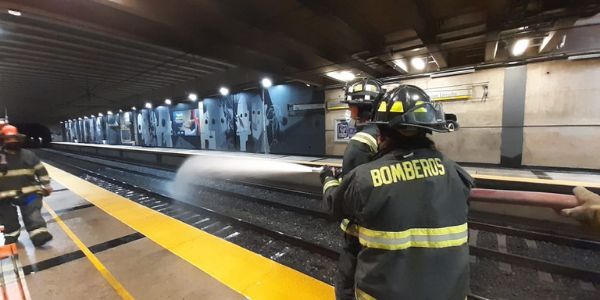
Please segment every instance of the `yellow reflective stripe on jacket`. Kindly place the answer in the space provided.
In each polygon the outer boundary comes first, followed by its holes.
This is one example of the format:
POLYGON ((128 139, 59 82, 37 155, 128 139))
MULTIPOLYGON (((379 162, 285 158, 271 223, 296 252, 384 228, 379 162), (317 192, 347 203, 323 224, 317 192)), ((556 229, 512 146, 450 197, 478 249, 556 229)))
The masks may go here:
POLYGON ((354 135, 351 139, 352 140, 360 142, 366 144, 370 149, 373 153, 377 152, 377 148, 378 148, 376 139, 371 135, 363 132, 359 132, 354 135))
POLYGON ((35 185, 31 186, 28 186, 21 188, 21 192, 24 194, 32 193, 37 192, 42 190, 42 187, 39 185, 35 185))
POLYGON ((397 232, 379 231, 373 230, 358 226, 358 237, 361 244, 365 247, 389 250, 400 250, 413 247, 426 248, 441 248, 457 246, 465 244, 468 238, 468 227, 466 223, 460 225, 447 227, 435 228, 414 228, 397 232))
POLYGON ((10 170, 8 171, 4 174, 0 174, 0 177, 20 176, 27 175, 34 176, 34 169, 17 169, 15 170, 10 170))
POLYGON ((368 294, 360 289, 356 288, 355 291, 355 298, 358 300, 375 300, 377 299, 368 294))
POLYGON ((350 224, 350 220, 346 219, 343 219, 340 225, 341 230, 345 232, 347 234, 352 235, 358 237, 358 226, 355 224, 350 224))
POLYGON ((44 169, 44 165, 42 163, 38 163, 38 164, 34 166, 35 171, 36 170, 39 170, 44 169))
POLYGON ((335 186, 339 186, 340 184, 340 182, 339 181, 335 179, 331 179, 324 184, 323 188, 323 192, 324 192, 328 189, 335 186))

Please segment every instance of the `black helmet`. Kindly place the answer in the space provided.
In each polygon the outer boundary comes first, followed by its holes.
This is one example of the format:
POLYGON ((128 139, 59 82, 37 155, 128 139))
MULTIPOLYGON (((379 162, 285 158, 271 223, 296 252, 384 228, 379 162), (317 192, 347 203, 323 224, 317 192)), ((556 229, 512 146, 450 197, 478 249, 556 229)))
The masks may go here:
POLYGON ((360 79, 348 85, 345 91, 345 97, 342 102, 350 104, 366 104, 371 105, 382 97, 385 91, 383 90, 379 81, 371 79, 360 79))
POLYGON ((450 132, 458 129, 458 124, 456 121, 456 116, 452 114, 444 114, 442 107, 437 103, 432 102, 429 96, 423 90, 416 86, 410 85, 400 85, 385 95, 380 101, 372 118, 372 123, 383 125, 387 125, 396 130, 406 129, 408 127, 422 128, 428 131, 445 132, 450 132))

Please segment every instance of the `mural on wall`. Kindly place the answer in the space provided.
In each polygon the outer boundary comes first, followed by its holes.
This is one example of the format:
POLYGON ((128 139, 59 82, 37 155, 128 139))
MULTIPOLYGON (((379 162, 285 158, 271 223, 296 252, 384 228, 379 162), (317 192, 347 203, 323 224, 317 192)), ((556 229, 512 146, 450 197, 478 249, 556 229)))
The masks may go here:
POLYGON ((120 134, 119 115, 120 114, 108 114, 106 117, 106 138, 107 144, 121 144, 120 134))
POLYGON ((142 109, 138 114, 138 128, 140 136, 140 144, 143 146, 156 146, 156 137, 155 133, 156 131, 157 119, 154 111, 147 109, 142 109))
POLYGON ((202 149, 219 150, 235 150, 235 124, 233 108, 234 102, 232 97, 225 97, 224 99, 210 98, 205 99, 199 103, 199 108, 201 119, 200 127, 201 129, 202 149))
MULTIPOLYGON (((145 109, 90 119, 90 131, 84 138, 100 144, 104 140, 111 144, 116 143, 129 144, 133 141, 142 146, 150 146, 216 150, 238 150, 248 152, 262 152, 266 149, 269 153, 319 155, 325 153, 323 93, 303 84, 285 84, 271 87, 265 90, 242 92, 224 97, 202 99, 197 103, 182 103, 171 106, 160 106, 154 109, 145 109)), ((65 131, 67 138, 76 139, 83 130, 66 124, 65 131)))
POLYGON ((199 120, 198 115, 199 114, 198 109, 185 109, 187 110, 175 111, 173 113, 173 131, 174 135, 181 136, 199 136, 200 131, 198 125, 199 120))
POLYGON ((164 106, 158 106, 154 112, 156 117, 156 121, 155 130, 157 145, 159 147, 173 147, 172 139, 173 133, 172 125, 169 108, 164 106))
POLYGON ((98 143, 103 143, 106 139, 106 124, 105 117, 103 116, 99 116, 95 117, 95 131, 94 136, 95 134, 95 142, 98 143))
POLYGON ((121 143, 126 144, 130 144, 132 141, 133 132, 135 132, 134 128, 134 124, 133 113, 131 112, 121 112, 123 113, 119 113, 119 134, 121 141, 121 143))

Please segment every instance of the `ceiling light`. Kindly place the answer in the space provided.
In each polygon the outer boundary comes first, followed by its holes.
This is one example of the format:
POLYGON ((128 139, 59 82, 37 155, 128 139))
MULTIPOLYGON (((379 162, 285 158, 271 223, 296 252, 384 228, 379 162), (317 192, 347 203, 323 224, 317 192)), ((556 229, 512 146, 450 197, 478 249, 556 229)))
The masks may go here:
POLYGON ((95 118, 95 115, 91 114, 93 115, 90 115, 90 118, 95 118))
POLYGON ((146 103, 145 104, 145 108, 150 109, 152 108, 152 103, 148 102, 146 103))
POLYGON ((408 67, 405 60, 403 59, 396 59, 398 60, 394 60, 394 64, 405 72, 408 72, 408 67))
POLYGON ((196 101, 197 99, 197 94, 193 93, 189 93, 188 98, 191 101, 196 101))
POLYGON ((98 117, 102 117, 104 115, 102 113, 98 113, 98 117))
POLYGON ((355 79, 356 75, 349 71, 332 71, 334 72, 329 72, 325 74, 327 76, 334 79, 341 81, 347 82, 355 79))
POLYGON ((132 106, 131 108, 134 112, 137 108, 135 106, 132 106))
POLYGON ((119 113, 123 113, 123 110, 121 109, 119 109, 119 113))
POLYGON ((16 16, 20 16, 23 14, 20 11, 16 10, 9 9, 8 12, 10 14, 16 16))
POLYGON ((529 39, 519 39, 514 43, 512 47, 511 52, 513 56, 519 56, 525 53, 529 45, 530 41, 529 39))
POLYGON ((171 99, 168 99, 168 98, 164 100, 164 103, 167 105, 171 105, 172 103, 171 99))
POLYGON ((305 84, 307 85, 305 86, 310 87, 310 84, 308 83, 305 84))
POLYGON ((272 86, 272 82, 271 79, 267 78, 264 78, 261 80, 261 84, 263 88, 268 88, 272 86))
POLYGON ((112 115, 113 113, 113 112, 109 110, 108 112, 107 110, 107 115, 112 115))
POLYGON ((426 62, 424 58, 420 57, 413 57, 411 60, 411 64, 415 69, 420 70, 424 70, 426 65, 426 62))
POLYGON ((225 87, 221 87, 219 90, 220 94, 223 96, 227 96, 229 93, 229 89, 225 87))

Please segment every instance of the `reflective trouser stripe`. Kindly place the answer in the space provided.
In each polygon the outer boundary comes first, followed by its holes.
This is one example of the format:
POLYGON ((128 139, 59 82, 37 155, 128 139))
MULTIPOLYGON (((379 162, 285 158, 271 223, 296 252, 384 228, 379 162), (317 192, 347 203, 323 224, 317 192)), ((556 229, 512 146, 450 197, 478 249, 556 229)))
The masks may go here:
MULTIPOLYGON (((460 225, 447 227, 435 228, 414 228, 397 232, 392 232, 371 230, 363 227, 357 226, 359 242, 365 247, 389 250, 400 250, 413 247, 428 248, 441 248, 459 246, 465 244, 468 238, 468 227, 466 223, 460 225)), ((350 231, 346 228, 346 232, 350 231)))
POLYGON ((39 170, 44 169, 44 165, 41 163, 39 163, 35 166, 34 167, 35 170, 39 170))
POLYGON ((357 300, 375 300, 377 299, 373 297, 360 289, 356 288, 355 291, 355 296, 357 300))
POLYGON ((324 184, 323 188, 323 192, 324 192, 328 189, 335 186, 339 186, 340 184, 341 183, 337 180, 332 178, 324 184))
POLYGON ((14 237, 19 236, 20 232, 20 230, 18 230, 8 233, 4 233, 5 237, 6 236, 14 237))
POLYGON ((32 237, 40 233, 47 232, 48 232, 47 228, 43 227, 42 227, 35 229, 29 232, 30 237, 32 237))
POLYGON ((371 152, 376 153, 378 147, 376 139, 371 135, 363 132, 359 132, 352 137, 351 140, 357 141, 365 144, 370 148, 371 152))

